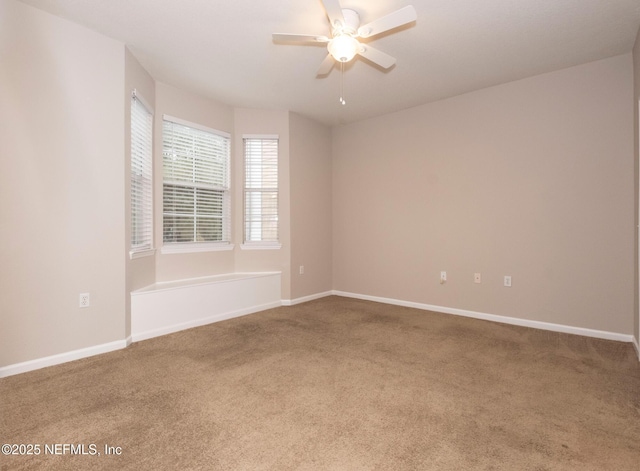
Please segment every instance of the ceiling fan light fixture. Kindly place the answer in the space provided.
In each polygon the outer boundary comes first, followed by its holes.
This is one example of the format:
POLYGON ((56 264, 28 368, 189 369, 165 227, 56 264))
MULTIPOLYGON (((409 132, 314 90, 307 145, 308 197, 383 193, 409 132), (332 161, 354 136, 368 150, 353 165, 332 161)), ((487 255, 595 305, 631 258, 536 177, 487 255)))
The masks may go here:
POLYGON ((410 5, 399 9, 364 25, 360 27, 360 17, 357 11, 347 8, 342 8, 340 0, 322 0, 323 5, 331 26, 331 37, 305 34, 292 34, 274 33, 272 37, 274 42, 311 44, 326 43, 328 52, 316 73, 318 77, 328 75, 336 62, 343 64, 352 60, 358 54, 368 61, 384 69, 390 69, 395 63, 395 58, 373 47, 360 43, 357 38, 367 39, 386 33, 416 21, 417 15, 415 8, 410 5))
POLYGON ((341 34, 334 37, 328 44, 327 48, 329 52, 337 62, 348 62, 353 59, 357 52, 359 43, 355 38, 347 34, 341 34))

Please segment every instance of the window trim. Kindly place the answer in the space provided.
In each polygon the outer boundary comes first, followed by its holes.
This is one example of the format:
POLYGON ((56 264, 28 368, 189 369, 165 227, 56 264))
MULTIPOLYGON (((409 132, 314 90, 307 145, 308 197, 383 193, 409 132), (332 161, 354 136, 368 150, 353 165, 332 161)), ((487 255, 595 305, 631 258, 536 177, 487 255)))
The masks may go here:
POLYGON ((161 247, 160 252, 162 254, 173 254, 188 253, 205 252, 226 251, 230 251, 234 249, 235 245, 229 242, 186 242, 182 243, 171 243, 165 244, 161 247))
POLYGON ((153 248, 151 249, 135 251, 130 251, 129 254, 131 260, 142 258, 155 255, 157 249, 153 248))
MULTIPOLYGON (((206 132, 227 140, 228 152, 227 157, 227 185, 224 191, 228 200, 226 217, 223 210, 222 216, 223 224, 223 236, 228 235, 228 240, 197 242, 193 241, 183 242, 164 242, 164 202, 162 208, 163 232, 163 241, 160 250, 160 254, 171 254, 203 252, 224 251, 228 251, 233 250, 235 246, 232 242, 232 180, 231 169, 232 165, 231 138, 231 134, 227 132, 218 130, 196 123, 169 115, 163 114, 162 116, 163 120, 162 125, 164 130, 164 123, 167 122, 206 132)), ((163 170, 162 185, 163 201, 165 184, 175 184, 175 182, 166 181, 164 175, 164 156, 163 159, 163 170)), ((163 131, 162 142, 162 151, 164 154, 164 141, 165 137, 163 131)))
POLYGON ((243 183, 242 192, 243 196, 242 211, 242 238, 243 242, 240 246, 241 250, 277 250, 282 248, 280 236, 280 185, 279 178, 280 164, 279 160, 280 152, 280 136, 277 134, 242 134, 243 152, 243 183), (246 161, 247 157, 246 150, 246 140, 272 140, 276 141, 277 157, 277 185, 276 190, 278 203, 277 210, 278 221, 277 228, 277 240, 268 240, 264 241, 246 240, 246 200, 247 192, 252 190, 247 188, 246 171, 246 161))
POLYGON ((240 245, 241 250, 278 250, 282 248, 282 242, 262 241, 257 242, 255 241, 252 242, 245 242, 240 245))
POLYGON ((129 256, 131 260, 154 255, 156 251, 154 243, 154 199, 153 190, 154 170, 153 159, 154 110, 135 87, 131 92, 130 111, 130 146, 129 164, 130 180, 129 199, 131 207, 130 210, 130 224, 129 256), (132 143, 134 134, 133 131, 133 121, 134 105, 137 101, 147 113, 150 118, 150 133, 149 152, 148 168, 149 176, 148 186, 146 189, 147 194, 141 197, 149 206, 144 208, 145 202, 142 202, 144 210, 150 214, 143 214, 143 219, 148 218, 149 227, 147 227, 145 232, 148 232, 148 243, 133 245, 133 224, 134 220, 133 211, 134 202, 133 193, 133 175, 134 155, 133 147, 132 143))

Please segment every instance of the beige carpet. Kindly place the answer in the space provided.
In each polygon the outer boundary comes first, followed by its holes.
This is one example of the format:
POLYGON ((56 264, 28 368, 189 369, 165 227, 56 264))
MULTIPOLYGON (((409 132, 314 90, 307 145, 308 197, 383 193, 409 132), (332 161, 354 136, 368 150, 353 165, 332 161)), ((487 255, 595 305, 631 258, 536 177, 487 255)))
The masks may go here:
POLYGON ((72 469, 187 470, 640 470, 640 367, 632 345, 542 331, 338 297, 330 297, 293 307, 284 307, 134 344, 128 349, 0 380, 0 443, 40 444, 40 456, 0 456, 0 470, 72 469), (73 455, 59 447, 48 450, 65 454, 45 454, 45 445, 84 444, 87 455, 73 455), (121 455, 104 455, 104 445, 121 448, 121 455))

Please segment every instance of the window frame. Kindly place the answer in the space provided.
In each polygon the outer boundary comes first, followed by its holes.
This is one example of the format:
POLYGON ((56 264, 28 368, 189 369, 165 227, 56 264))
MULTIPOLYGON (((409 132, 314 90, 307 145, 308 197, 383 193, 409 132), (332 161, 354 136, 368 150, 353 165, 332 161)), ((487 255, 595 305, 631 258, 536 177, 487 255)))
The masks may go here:
POLYGON ((280 249, 282 246, 280 239, 280 202, 279 169, 280 165, 279 158, 279 135, 271 134, 245 134, 242 136, 243 150, 243 204, 242 208, 243 214, 242 222, 243 228, 243 242, 240 249, 247 250, 261 250, 280 249), (247 195, 252 192, 276 192, 276 212, 275 216, 277 221, 276 232, 277 238, 266 240, 247 240, 247 195), (275 141, 276 149, 276 166, 275 189, 271 188, 263 188, 249 187, 247 176, 248 175, 247 168, 248 163, 247 144, 247 140, 271 141, 275 141))
POLYGON ((154 255, 155 251, 154 243, 153 164, 153 135, 154 113, 153 109, 137 90, 133 89, 131 93, 130 110, 130 222, 129 254, 130 259, 134 259, 154 255), (134 121, 136 117, 136 112, 138 108, 145 113, 143 120, 148 121, 138 123, 134 121), (137 207, 142 214, 141 231, 136 230, 138 218, 137 213, 137 207), (134 243, 135 235, 143 232, 142 243, 134 243), (139 170, 141 183, 137 182, 135 176, 139 170), (143 135, 137 135, 138 126, 142 128, 143 135))
MULTIPOLYGON (((231 242, 231 200, 232 196, 231 187, 231 134, 202 125, 164 114, 162 124, 163 133, 162 138, 163 171, 162 184, 162 196, 163 200, 162 207, 162 243, 161 253, 166 254, 233 250, 234 246, 231 242), (194 240, 179 242, 165 240, 165 219, 168 215, 165 206, 165 189, 167 185, 189 189, 194 192, 194 230, 198 219, 198 215, 203 216, 202 212, 198 213, 196 199, 197 190, 202 189, 212 192, 222 192, 221 213, 221 240, 207 241, 198 241, 194 240), (218 185, 211 183, 197 183, 198 175, 197 166, 194 159, 194 174, 193 181, 171 180, 167 178, 166 155, 168 151, 166 129, 167 123, 194 130, 193 137, 207 133, 221 139, 225 150, 223 157, 224 163, 221 173, 215 175, 223 180, 222 184, 218 185)), ((220 158, 217 154, 210 157, 220 158)))

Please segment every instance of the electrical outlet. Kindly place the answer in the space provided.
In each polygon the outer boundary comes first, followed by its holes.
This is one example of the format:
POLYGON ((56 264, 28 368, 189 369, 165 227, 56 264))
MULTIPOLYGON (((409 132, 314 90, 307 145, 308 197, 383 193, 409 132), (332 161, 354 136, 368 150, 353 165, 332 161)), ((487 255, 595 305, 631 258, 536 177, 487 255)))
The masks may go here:
POLYGON ((79 296, 79 307, 81 308, 85 308, 90 306, 90 294, 88 293, 81 293, 79 296))
POLYGON ((441 271, 440 276, 440 283, 443 284, 447 281, 447 275, 446 271, 441 271))
POLYGON ((475 273, 474 276, 474 283, 481 283, 481 273, 475 273))
POLYGON ((302 275, 304 274, 304 267, 305 266, 301 265, 299 267, 299 274, 302 275))
POLYGON ((504 276, 504 286, 507 287, 511 287, 512 285, 512 281, 511 276, 504 276))

